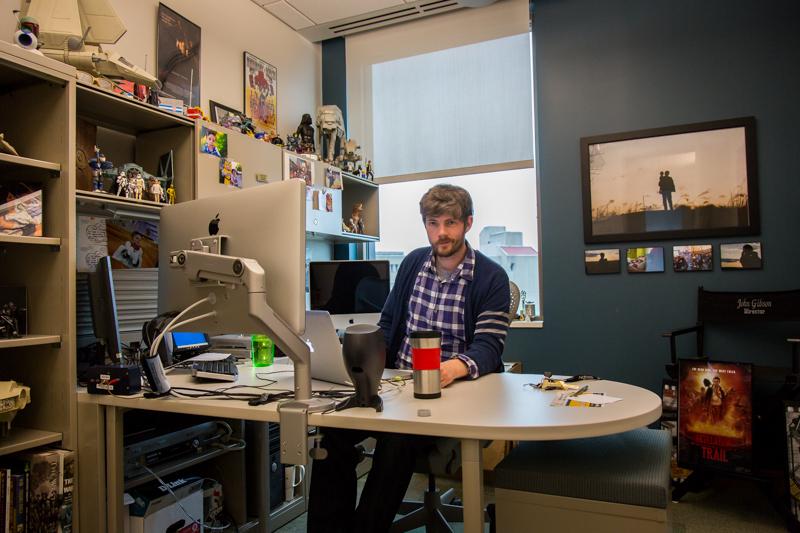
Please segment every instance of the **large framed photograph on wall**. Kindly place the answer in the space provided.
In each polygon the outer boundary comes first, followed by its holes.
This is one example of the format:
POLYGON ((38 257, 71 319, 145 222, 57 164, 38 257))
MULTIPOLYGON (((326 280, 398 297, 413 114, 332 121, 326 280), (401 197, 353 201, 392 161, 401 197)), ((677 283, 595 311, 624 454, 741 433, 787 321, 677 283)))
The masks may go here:
POLYGON ((760 230, 756 156, 755 121, 753 117, 740 118, 581 138, 584 235, 585 243, 597 243, 758 234, 760 230))

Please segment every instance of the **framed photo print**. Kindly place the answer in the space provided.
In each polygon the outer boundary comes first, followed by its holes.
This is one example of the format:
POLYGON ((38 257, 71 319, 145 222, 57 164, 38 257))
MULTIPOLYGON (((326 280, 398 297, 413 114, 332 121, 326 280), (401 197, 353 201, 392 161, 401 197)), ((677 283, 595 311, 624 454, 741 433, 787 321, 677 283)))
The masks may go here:
POLYGON ((709 271, 713 271, 713 254, 712 245, 708 244, 703 244, 699 245, 673 246, 673 267, 675 272, 709 271))
POLYGON ((753 435, 752 430, 752 365, 747 363, 731 363, 692 359, 680 359, 679 364, 678 409, 678 462, 680 466, 694 469, 698 467, 746 473, 752 472, 753 435))
POLYGON ((231 118, 242 117, 242 112, 209 99, 210 117, 212 122, 225 126, 231 122, 231 118))
POLYGON ((248 52, 244 52, 244 115, 252 119, 256 128, 264 131, 271 136, 277 134, 277 69, 271 65, 248 52))
POLYGON ((200 106, 200 70, 201 28, 160 2, 158 12, 157 37, 157 58, 158 78, 163 85, 160 94, 167 97, 182 100, 185 106, 200 106))
POLYGON ((744 243, 732 243, 720 245, 720 262, 722 270, 738 270, 761 269, 763 258, 762 246, 760 242, 748 242, 744 243))
POLYGON ((627 249, 627 271, 630 273, 664 272, 664 256, 663 247, 652 247, 648 248, 631 248, 627 249))
POLYGON ((751 117, 733 119, 581 138, 581 157, 583 197, 584 239, 586 243, 594 243, 735 235, 756 235, 760 230, 756 161, 755 120, 751 117))
POLYGON ((584 259, 585 267, 585 271, 587 275, 600 274, 615 274, 620 272, 620 249, 600 249, 598 250, 586 250, 584 259))

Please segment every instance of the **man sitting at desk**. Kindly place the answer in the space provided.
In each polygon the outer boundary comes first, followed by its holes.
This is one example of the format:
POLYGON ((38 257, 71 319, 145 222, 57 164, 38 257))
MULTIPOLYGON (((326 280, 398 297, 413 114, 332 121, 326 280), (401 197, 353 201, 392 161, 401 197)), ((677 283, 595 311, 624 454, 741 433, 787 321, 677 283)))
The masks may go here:
MULTIPOLYGON (((379 324, 384 333, 387 348, 386 367, 411 369, 411 349, 408 332, 424 330, 441 331, 441 386, 446 387, 459 378, 475 379, 485 374, 503 371, 501 356, 508 327, 510 298, 508 277, 501 267, 469 245, 464 238, 473 224, 473 205, 469 193, 462 188, 450 185, 437 185, 424 194, 420 202, 420 211, 431 246, 414 250, 402 261, 393 288, 384 306, 379 324)), ((405 494, 418 455, 427 453, 436 437, 337 429, 326 429, 321 445, 328 451, 327 459, 314 462, 308 515, 308 532, 374 532, 388 531, 405 494), (355 467, 359 459, 355 444, 370 436, 377 438, 373 463, 357 508, 355 467)))

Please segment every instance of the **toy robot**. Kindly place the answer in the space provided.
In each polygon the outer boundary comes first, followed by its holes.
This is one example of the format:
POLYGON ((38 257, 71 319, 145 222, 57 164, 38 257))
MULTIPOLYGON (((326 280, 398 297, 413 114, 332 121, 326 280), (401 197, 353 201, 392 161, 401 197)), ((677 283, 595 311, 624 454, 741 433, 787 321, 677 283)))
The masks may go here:
POLYGON ((166 192, 167 196, 167 200, 169 204, 174 205, 175 203, 176 197, 176 193, 175 188, 173 184, 170 184, 168 187, 166 192))

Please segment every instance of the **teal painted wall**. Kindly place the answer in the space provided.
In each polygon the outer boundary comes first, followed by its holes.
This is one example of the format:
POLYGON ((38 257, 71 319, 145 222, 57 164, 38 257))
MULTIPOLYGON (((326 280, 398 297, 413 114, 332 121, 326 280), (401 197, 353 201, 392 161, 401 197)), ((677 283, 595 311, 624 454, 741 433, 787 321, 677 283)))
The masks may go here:
MULTIPOLYGON (((800 288, 800 3, 790 0, 764 2, 756 0, 603 0, 536 0, 534 7, 534 50, 542 235, 544 329, 511 331, 504 359, 522 361, 527 372, 593 373, 658 390, 668 358, 668 342, 659 335, 665 330, 694 324, 696 288, 700 284, 711 290, 771 290, 800 288), (764 266, 762 271, 732 272, 719 270, 718 243, 751 239, 701 239, 714 245, 715 265, 713 273, 672 273, 638 275, 588 276, 584 275, 582 217, 579 139, 585 136, 753 115, 756 119, 762 234, 751 238, 763 242, 764 266)), ((800 334, 800 326, 775 325, 765 328, 713 328, 707 337, 708 353, 721 360, 746 360, 769 366, 789 365, 789 348, 783 339, 790 333, 800 334)), ((669 253, 673 244, 689 244, 687 240, 651 242, 669 253)), ((634 243, 620 243, 611 247, 626 248, 634 243)), ((691 341, 684 343, 687 355, 691 353, 691 341)))

